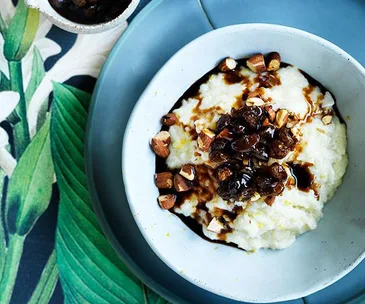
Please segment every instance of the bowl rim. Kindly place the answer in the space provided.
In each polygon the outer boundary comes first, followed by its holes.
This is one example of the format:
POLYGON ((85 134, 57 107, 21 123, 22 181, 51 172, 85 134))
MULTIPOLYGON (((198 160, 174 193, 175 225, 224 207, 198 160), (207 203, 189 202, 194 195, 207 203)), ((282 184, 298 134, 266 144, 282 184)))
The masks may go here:
MULTIPOLYGON (((247 31, 256 29, 273 31, 287 33, 300 36, 302 38, 310 40, 323 45, 327 49, 338 56, 347 58, 349 64, 353 65, 365 79, 365 69, 358 61, 345 51, 333 43, 321 37, 303 30, 292 27, 274 24, 264 23, 247 23, 245 24, 239 24, 231 25, 216 29, 206 33, 198 37, 181 48, 161 67, 148 84, 135 104, 126 125, 122 143, 122 168, 127 168, 126 150, 128 149, 126 143, 128 140, 132 123, 143 105, 142 101, 154 85, 159 75, 163 73, 166 68, 174 61, 177 55, 184 52, 193 45, 200 43, 200 41, 220 32, 224 33, 226 32, 247 31)), ((336 275, 328 279, 323 279, 311 287, 299 292, 293 292, 270 299, 264 300, 259 300, 247 298, 239 298, 210 288, 202 282, 192 279, 192 278, 180 273, 176 267, 161 255, 154 244, 148 236, 140 222, 135 215, 136 214, 130 191, 127 170, 122 170, 122 176, 127 200, 133 217, 142 235, 152 250, 169 268, 193 284, 208 291, 230 299, 255 303, 259 301, 262 303, 269 303, 292 300, 305 297, 331 285, 346 275, 356 267, 365 257, 365 251, 361 252, 355 260, 336 275)))
POLYGON ((82 34, 94 34, 103 32, 113 28, 124 21, 126 21, 133 13, 136 9, 140 1, 141 0, 131 0, 131 2, 128 6, 120 15, 113 19, 109 21, 101 23, 95 24, 84 24, 75 22, 68 19, 59 14, 50 4, 47 0, 45 0, 46 4, 45 5, 39 4, 28 3, 25 1, 27 6, 30 8, 37 9, 42 13, 56 25, 64 29, 73 33, 82 34), (48 8, 52 9, 52 13, 49 12, 48 8))

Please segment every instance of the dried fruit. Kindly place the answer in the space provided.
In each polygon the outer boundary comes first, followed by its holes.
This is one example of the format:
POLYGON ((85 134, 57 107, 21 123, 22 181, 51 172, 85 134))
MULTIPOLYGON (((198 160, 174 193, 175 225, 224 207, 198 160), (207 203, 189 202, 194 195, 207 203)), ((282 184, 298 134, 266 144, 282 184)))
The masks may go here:
POLYGON ((193 181, 195 179, 196 173, 194 165, 186 164, 180 169, 179 174, 185 178, 190 181, 193 181))
POLYGON ((231 116, 227 114, 225 114, 221 116, 217 122, 217 127, 218 131, 220 131, 224 129, 230 125, 231 123, 231 116))
POLYGON ((166 126, 170 126, 174 125, 177 121, 178 120, 177 116, 173 113, 169 113, 165 115, 164 115, 161 120, 161 123, 166 126))
POLYGON ((228 179, 228 178, 232 176, 233 172, 227 167, 219 167, 218 169, 217 167, 216 174, 219 181, 224 181, 228 179))
POLYGON ((229 57, 225 59, 219 64, 218 69, 223 72, 227 72, 235 69, 237 65, 237 62, 233 59, 229 57))
POLYGON ((267 162, 269 158, 269 147, 264 144, 260 142, 251 150, 251 155, 260 160, 267 162))
POLYGON ((251 151, 260 140, 260 136, 257 134, 253 134, 249 135, 245 135, 241 138, 232 142, 231 146, 234 151, 241 152, 247 152, 251 151))
POLYGON ((290 130, 287 128, 281 128, 281 129, 277 131, 277 135, 278 139, 280 139, 286 146, 290 147, 294 145, 295 143, 295 141, 291 134, 290 130))
POLYGON ((158 198, 158 202, 161 208, 166 210, 170 209, 174 206, 176 199, 176 195, 170 194, 166 194, 168 195, 160 195, 158 198))
POLYGON ((248 68, 255 73, 261 73, 267 70, 266 69, 266 68, 264 56, 261 54, 257 54, 252 56, 246 61, 247 65, 248 68))
POLYGON ((261 127, 262 121, 265 119, 263 111, 261 107, 251 106, 253 107, 245 107, 242 113, 242 116, 243 118, 250 127, 254 129, 258 129, 261 127))
POLYGON ((168 189, 172 188, 173 184, 173 174, 170 172, 162 172, 160 173, 156 173, 155 176, 155 181, 157 188, 162 189, 168 189))
POLYGON ((212 151, 215 150, 222 150, 226 149, 227 145, 228 147, 229 142, 228 140, 221 138, 216 138, 211 145, 211 149, 212 151))
POLYGON ((280 140, 273 140, 273 141, 270 146, 270 156, 274 158, 281 159, 285 157, 289 152, 290 151, 288 147, 280 140))
POLYGON ((231 131, 227 128, 223 129, 217 136, 217 139, 221 138, 225 139, 229 141, 233 140, 234 138, 233 132, 231 131))
POLYGON ((283 166, 276 162, 269 167, 269 171, 272 176, 277 179, 281 181, 285 181, 287 178, 287 174, 283 166))
POLYGON ((281 57, 279 53, 277 52, 272 52, 267 55, 267 70, 270 71, 275 71, 279 69, 280 67, 281 61, 281 57))
POLYGON ((198 145, 199 149, 206 152, 209 151, 211 145, 214 140, 215 134, 211 131, 208 129, 203 129, 199 134, 197 142, 198 142, 198 145))
POLYGON ((155 154, 163 158, 167 158, 168 157, 170 152, 168 147, 171 142, 171 138, 169 132, 165 131, 160 131, 156 136, 152 138, 151 143, 152 150, 156 153, 155 154))
POLYGON ((181 175, 179 174, 175 174, 174 179, 174 187, 177 192, 184 192, 188 191, 193 188, 193 186, 191 182, 186 179, 181 175))

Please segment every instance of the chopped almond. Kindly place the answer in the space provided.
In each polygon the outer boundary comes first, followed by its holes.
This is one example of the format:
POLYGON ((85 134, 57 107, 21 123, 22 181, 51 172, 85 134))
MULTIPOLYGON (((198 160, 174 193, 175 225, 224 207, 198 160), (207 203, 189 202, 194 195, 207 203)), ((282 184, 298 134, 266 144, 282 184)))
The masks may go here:
POLYGON ((267 70, 270 71, 275 71, 279 69, 280 67, 281 61, 281 57, 279 53, 277 52, 272 52, 267 55, 267 70))
POLYGON ((160 195, 158 198, 158 202, 161 208, 166 210, 170 209, 174 206, 176 199, 176 195, 170 194, 166 194, 168 195, 160 195))
POLYGON ((156 155, 157 155, 163 158, 167 158, 168 157, 170 152, 168 147, 171 142, 171 138, 169 132, 165 131, 160 131, 156 136, 152 138, 151 143, 152 148, 156 155))
POLYGON ((275 122, 277 127, 280 128, 287 124, 287 120, 288 122, 289 112, 287 110, 283 109, 280 109, 276 114, 275 122))
POLYGON ((184 178, 183 176, 179 174, 175 174, 174 179, 174 187, 177 192, 185 192, 193 188, 191 182, 184 178))
POLYGON ((207 230, 212 231, 210 232, 220 233, 221 231, 224 227, 223 225, 218 219, 214 218, 213 218, 209 224, 207 228, 207 230))
POLYGON ((267 106, 266 108, 265 106, 265 109, 269 117, 270 122, 274 122, 275 121, 276 113, 272 108, 271 106, 267 106))
POLYGON ((162 189, 168 189, 172 188, 173 184, 173 174, 170 172, 162 172, 160 173, 156 173, 155 176, 155 181, 157 188, 162 189))
POLYGON ((205 152, 209 151, 211 145, 214 140, 215 135, 211 130, 207 129, 203 129, 199 134, 197 141, 198 142, 198 146, 200 149, 201 150, 205 152))
POLYGON ((174 125, 177 121, 178 120, 177 116, 173 113, 169 113, 165 115, 164 115, 161 120, 161 123, 166 126, 170 126, 174 125))
POLYGON ((195 175, 196 175, 194 166, 189 164, 186 164, 181 168, 179 173, 188 180, 191 181, 193 181, 195 179, 195 175))
POLYGON ((266 69, 266 68, 264 56, 261 54, 257 54, 252 56, 246 62, 249 69, 255 73, 261 73, 267 70, 266 69))
POLYGON ((274 204, 275 200, 275 196, 268 196, 265 198, 265 202, 268 206, 272 206, 274 204))
POLYGON ((327 125, 331 123, 332 121, 332 117, 333 119, 332 115, 326 115, 322 117, 322 121, 324 125, 327 125))
POLYGON ((225 59, 219 64, 218 69, 223 72, 227 72, 235 69, 237 65, 237 62, 233 59, 229 57, 225 59))
POLYGON ((261 98, 255 97, 251 97, 246 100, 246 105, 249 106, 261 106, 265 104, 265 103, 261 98))

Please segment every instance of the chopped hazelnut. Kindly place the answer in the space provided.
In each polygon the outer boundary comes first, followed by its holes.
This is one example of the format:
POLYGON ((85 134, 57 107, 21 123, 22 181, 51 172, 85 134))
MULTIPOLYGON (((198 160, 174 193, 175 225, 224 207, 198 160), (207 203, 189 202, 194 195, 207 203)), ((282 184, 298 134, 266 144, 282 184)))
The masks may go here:
POLYGON ((332 115, 326 115, 322 117, 322 121, 324 125, 327 125, 331 123, 332 121, 332 117, 333 119, 332 115))
POLYGON ((162 189, 168 189, 172 188, 173 184, 173 174, 170 172, 162 172, 160 173, 156 173, 155 176, 155 181, 157 188, 162 189))
POLYGON ((199 134, 197 141, 198 142, 198 146, 200 149, 201 150, 206 152, 210 150, 209 149, 211 145, 214 140, 215 135, 211 130, 207 129, 203 129, 199 134))
POLYGON ((158 198, 158 202, 161 208, 166 210, 170 209, 174 206, 176 199, 176 195, 172 194, 168 194, 166 195, 160 195, 158 198))
POLYGON ((289 112, 287 110, 283 109, 280 109, 276 114, 275 122, 277 127, 280 128, 287 124, 287 120, 288 122, 289 112))
POLYGON ((270 71, 275 71, 279 69, 280 67, 281 61, 281 57, 279 53, 277 52, 272 52, 267 55, 267 70, 270 71))
POLYGON ((237 62, 233 59, 229 57, 225 59, 219 64, 218 69, 223 72, 227 72, 235 69, 237 65, 237 62))
POLYGON ((194 166, 189 164, 185 164, 180 170, 179 174, 186 178, 188 180, 193 181, 195 179, 195 175, 196 175, 194 166))
POLYGON ((181 175, 179 174, 175 174, 174 179, 174 187, 177 192, 184 192, 189 190, 192 189, 192 184, 186 179, 181 175))
POLYGON ((176 115, 173 113, 169 113, 165 115, 164 115, 161 120, 161 123, 166 126, 170 126, 174 125, 177 121, 178 120, 176 115))
POLYGON ((246 100, 246 105, 249 106, 261 106, 265 104, 265 103, 261 98, 255 97, 251 97, 246 100))
POLYGON ((156 136, 152 138, 151 143, 152 148, 155 153, 159 156, 163 158, 167 158, 170 152, 168 147, 171 142, 171 138, 169 132, 165 131, 160 131, 156 136))
POLYGON ((208 226, 207 225, 207 230, 212 231, 210 232, 220 233, 221 231, 224 227, 222 223, 217 219, 215 218, 213 218, 210 222, 208 226))
POLYGON ((266 68, 264 56, 261 54, 257 54, 252 56, 246 62, 249 69, 255 73, 261 73, 267 70, 266 69, 266 68))

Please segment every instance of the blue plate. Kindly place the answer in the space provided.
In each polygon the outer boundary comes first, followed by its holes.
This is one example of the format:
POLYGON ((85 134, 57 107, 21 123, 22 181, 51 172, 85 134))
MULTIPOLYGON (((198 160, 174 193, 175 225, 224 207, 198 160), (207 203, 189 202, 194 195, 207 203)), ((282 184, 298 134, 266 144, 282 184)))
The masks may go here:
MULTIPOLYGON (((365 1, 359 0, 286 1, 206 0, 154 0, 135 18, 114 48, 107 61, 100 76, 93 96, 88 129, 88 140, 86 148, 89 186, 93 199, 94 206, 104 230, 116 250, 127 265, 149 286, 172 302, 179 303, 239 303, 211 293, 195 286, 179 276, 165 265, 151 250, 141 234, 130 212, 123 188, 121 160, 122 139, 129 115, 135 103, 150 80, 165 62, 180 48, 197 37, 215 28, 238 23, 258 22, 282 24, 306 30, 330 40, 354 56, 360 63, 365 64, 365 36, 363 32, 365 28, 365 1)), ((345 277, 331 286, 306 298, 285 302, 290 304, 309 303, 365 303, 365 262, 362 262, 358 267, 345 277)))

